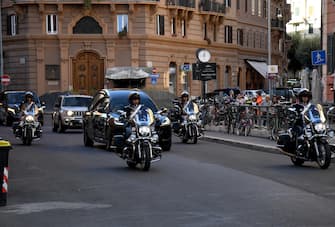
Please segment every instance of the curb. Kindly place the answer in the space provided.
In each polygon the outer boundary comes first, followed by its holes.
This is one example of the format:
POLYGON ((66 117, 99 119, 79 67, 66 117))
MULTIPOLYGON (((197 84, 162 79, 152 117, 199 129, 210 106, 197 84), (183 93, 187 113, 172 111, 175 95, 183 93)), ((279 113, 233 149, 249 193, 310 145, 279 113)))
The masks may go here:
POLYGON ((281 154, 280 148, 274 147, 276 146, 271 146, 258 144, 246 142, 242 142, 225 138, 218 137, 212 136, 206 136, 206 135, 200 139, 203 139, 201 140, 212 142, 230 145, 234 145, 243 148, 247 148, 249 149, 254 148, 255 150, 270 153, 277 154, 281 154))

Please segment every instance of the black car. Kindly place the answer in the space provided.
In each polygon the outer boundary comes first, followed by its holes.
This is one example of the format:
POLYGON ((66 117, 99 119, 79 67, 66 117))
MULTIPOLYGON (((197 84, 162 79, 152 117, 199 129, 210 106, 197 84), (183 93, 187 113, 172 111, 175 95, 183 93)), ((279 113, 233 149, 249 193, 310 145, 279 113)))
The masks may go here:
MULTIPOLYGON (((11 126, 13 122, 21 120, 19 118, 20 106, 24 100, 24 98, 26 91, 4 91, 0 93, 0 123, 5 124, 3 125, 11 126)), ((43 126, 44 120, 44 110, 45 104, 41 103, 39 97, 35 94, 37 93, 32 92, 33 94, 33 100, 36 104, 37 105, 39 110, 38 116, 38 120, 43 126)))
MULTIPOLYGON (((128 95, 135 91, 131 90, 114 90, 102 89, 95 94, 88 110, 84 115, 83 123, 84 135, 84 140, 85 146, 92 146, 94 142, 105 143, 108 150, 110 147, 121 148, 123 143, 122 141, 116 140, 116 138, 120 138, 120 135, 124 135, 125 131, 124 126, 114 125, 115 119, 119 119, 120 115, 118 111, 125 110, 125 108, 128 104, 128 95)), ((170 150, 171 144, 171 123, 168 117, 158 114, 158 108, 151 98, 143 91, 138 91, 141 98, 141 104, 151 109, 157 117, 157 121, 155 123, 155 129, 159 135, 159 144, 164 151, 170 150)))

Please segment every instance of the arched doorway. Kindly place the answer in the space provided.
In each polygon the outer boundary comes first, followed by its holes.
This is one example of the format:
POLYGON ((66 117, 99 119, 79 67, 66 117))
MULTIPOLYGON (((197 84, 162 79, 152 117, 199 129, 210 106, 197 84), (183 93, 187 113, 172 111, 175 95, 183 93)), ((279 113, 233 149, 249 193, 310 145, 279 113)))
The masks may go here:
POLYGON ((81 94, 85 94, 94 95, 96 91, 104 87, 104 62, 102 58, 97 54, 93 52, 82 52, 77 55, 76 59, 73 60, 73 88, 74 92, 77 92, 81 94))

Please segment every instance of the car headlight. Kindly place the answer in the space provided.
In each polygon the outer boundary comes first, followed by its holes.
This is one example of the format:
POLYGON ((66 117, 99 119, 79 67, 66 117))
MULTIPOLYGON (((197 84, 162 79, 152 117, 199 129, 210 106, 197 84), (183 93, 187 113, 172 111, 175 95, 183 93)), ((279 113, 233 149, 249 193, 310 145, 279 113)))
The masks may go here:
POLYGON ((323 123, 319 123, 315 124, 314 128, 318 133, 322 132, 326 130, 326 125, 323 123))
POLYGON ((29 115, 25 117, 25 120, 28 122, 33 122, 34 121, 34 117, 30 115, 29 115))
POLYGON ((196 121, 197 119, 195 115, 190 115, 189 118, 190 121, 196 121))
POLYGON ((74 112, 70 110, 68 111, 67 112, 67 116, 73 116, 74 112))
POLYGON ((141 126, 139 129, 139 134, 144 137, 145 137, 149 136, 151 131, 150 128, 150 127, 145 126, 141 126))
POLYGON ((328 130, 327 135, 331 138, 333 138, 335 135, 335 134, 334 130, 328 130))
POLYGON ((8 108, 7 110, 13 114, 15 114, 15 110, 12 108, 8 108))
POLYGON ((171 124, 171 122, 169 118, 167 117, 165 117, 162 122, 161 125, 162 126, 166 126, 171 124))

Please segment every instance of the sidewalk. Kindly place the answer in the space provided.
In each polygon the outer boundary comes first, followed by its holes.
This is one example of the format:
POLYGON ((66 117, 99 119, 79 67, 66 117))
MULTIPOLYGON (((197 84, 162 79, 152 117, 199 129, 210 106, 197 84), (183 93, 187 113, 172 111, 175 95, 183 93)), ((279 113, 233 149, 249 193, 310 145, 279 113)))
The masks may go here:
POLYGON ((222 126, 212 126, 210 127, 206 127, 206 130, 204 134, 203 140, 210 141, 218 143, 227 144, 237 146, 244 148, 254 149, 258 151, 268 152, 273 153, 279 154, 280 150, 277 146, 276 142, 268 138, 268 134, 267 130, 263 129, 252 129, 250 136, 239 136, 235 134, 228 134, 224 131, 222 126))

